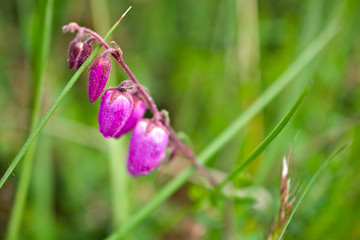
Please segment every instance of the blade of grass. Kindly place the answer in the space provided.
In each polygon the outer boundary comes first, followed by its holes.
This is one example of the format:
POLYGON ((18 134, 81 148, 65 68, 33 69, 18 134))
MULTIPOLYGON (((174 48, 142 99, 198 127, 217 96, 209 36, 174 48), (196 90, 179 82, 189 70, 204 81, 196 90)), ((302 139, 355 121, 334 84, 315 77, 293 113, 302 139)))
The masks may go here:
MULTIPOLYGON (((261 56, 260 51, 259 28, 258 11, 258 6, 259 4, 257 0, 246 0, 248 1, 239 0, 237 3, 237 11, 238 25, 237 29, 238 33, 238 53, 239 65, 237 66, 240 86, 238 92, 242 99, 247 99, 246 101, 242 101, 242 109, 246 109, 261 93, 261 77, 260 60, 261 56)), ((264 123, 263 114, 259 114, 247 125, 246 134, 241 141, 242 146, 240 149, 238 144, 232 144, 238 156, 234 160, 238 161, 238 160, 243 159, 251 153, 252 151, 265 136, 264 123)), ((229 148, 229 152, 233 152, 235 151, 229 148)))
MULTIPOLYGON (((44 20, 45 26, 41 31, 40 36, 34 35, 34 42, 39 41, 38 45, 39 49, 34 50, 33 53, 37 52, 35 58, 34 81, 35 83, 33 109, 31 119, 30 131, 34 130, 41 116, 41 111, 43 94, 44 84, 44 76, 46 61, 50 47, 51 37, 51 30, 53 18, 53 0, 48 0, 44 2, 45 8, 38 13, 41 17, 43 15, 42 19, 39 19, 38 26, 42 25, 44 20)), ((34 156, 36 149, 36 140, 33 145, 29 149, 24 159, 24 163, 21 170, 20 179, 16 193, 15 201, 12 210, 10 220, 8 227, 7 238, 10 239, 18 239, 21 219, 25 205, 33 167, 34 156)), ((41 10, 41 7, 37 8, 41 10)))
POLYGON ((289 111, 272 131, 250 155, 229 174, 227 176, 214 190, 214 194, 215 193, 219 192, 222 188, 228 181, 232 180, 250 163, 265 150, 265 149, 275 138, 283 129, 287 124, 294 114, 304 99, 307 95, 311 87, 310 83, 303 91, 289 111))
MULTIPOLYGON (((298 52, 320 33, 327 21, 323 21, 328 17, 332 18, 335 16, 339 16, 345 12, 348 7, 346 7, 346 1, 338 1, 330 2, 322 0, 318 0, 314 1, 304 1, 304 8, 306 9, 304 13, 304 18, 300 32, 299 32, 296 50, 298 52), (332 10, 330 15, 328 10, 324 10, 328 8, 332 10)), ((271 168, 278 159, 277 155, 282 149, 284 145, 293 142, 297 145, 301 142, 294 140, 298 137, 282 135, 277 140, 278 143, 267 152, 264 162, 258 169, 255 177, 259 183, 264 183, 272 173, 271 168)), ((282 95, 282 99, 287 100, 292 100, 299 89, 304 88, 303 80, 308 79, 314 79, 315 75, 321 72, 327 72, 326 68, 331 67, 323 62, 332 62, 330 61, 326 61, 322 58, 317 58, 307 69, 307 71, 302 72, 297 81, 289 87, 286 94, 282 95), (321 71, 318 70, 321 66, 321 71)), ((343 29, 341 35, 336 41, 339 41, 336 49, 328 49, 332 52, 332 56, 344 54, 348 50, 344 50, 348 47, 352 45, 347 42, 350 40, 345 40, 348 30, 346 29, 351 24, 347 24, 343 29)), ((334 82, 341 82, 341 77, 333 75, 333 78, 329 78, 325 81, 330 86, 337 83, 334 82)), ((287 127, 289 132, 297 132, 292 123, 287 127)), ((318 85, 318 90, 320 90, 325 82, 324 81, 324 74, 323 79, 317 78, 320 84, 320 89, 318 85)), ((280 109, 288 108, 287 104, 279 104, 280 109)), ((308 151, 311 149, 316 149, 312 144, 306 144, 313 147, 307 149, 306 153, 311 155, 308 151)), ((346 22, 350 23, 354 21, 347 19, 346 22)), ((347 13, 343 16, 350 16, 352 15, 347 13)), ((314 95, 318 95, 320 93, 314 93, 314 95)), ((330 96, 335 93, 329 93, 330 96)), ((300 133, 299 137, 303 135, 300 133)))
POLYGON ((336 34, 340 28, 338 21, 334 19, 323 31, 302 53, 274 82, 273 84, 269 86, 267 90, 243 113, 226 129, 213 141, 205 149, 197 158, 203 163, 227 143, 230 139, 236 135, 237 131, 241 129, 245 124, 259 112, 285 88, 313 59, 326 45, 336 34))
POLYGON ((127 138, 123 137, 117 141, 113 140, 109 142, 109 148, 110 174, 111 180, 110 182, 112 202, 112 224, 114 229, 119 227, 122 223, 126 222, 128 215, 130 202, 128 198, 129 190, 128 184, 129 180, 126 169, 126 162, 127 150, 126 146, 127 138))
MULTIPOLYGON (((294 78, 302 70, 308 65, 311 61, 329 42, 336 34, 340 30, 340 26, 338 20, 333 20, 323 31, 304 51, 264 93, 243 113, 226 129, 201 152, 197 157, 199 163, 204 164, 228 142, 234 137, 241 128, 276 97, 294 78)), ((194 168, 189 168, 180 174, 174 179, 157 192, 154 198, 131 216, 122 226, 110 235, 107 239, 119 239, 135 226, 143 219, 150 214, 163 202, 175 192, 178 188, 184 184, 194 171, 194 168)))
POLYGON ((301 194, 292 211, 284 227, 281 232, 279 239, 283 239, 286 230, 295 213, 299 207, 304 198, 309 191, 312 186, 321 173, 323 172, 333 158, 335 157, 351 144, 352 143, 348 143, 341 146, 330 155, 319 168, 306 186, 304 190, 301 194))
MULTIPOLYGON (((67 94, 76 82, 81 74, 94 57, 101 47, 99 43, 97 46, 89 56, 87 60, 83 64, 75 73, 50 107, 38 124, 35 129, 26 141, 16 156, 13 160, 3 176, 0 181, 0 189, 4 185, 5 181, 6 181, 28 149, 31 144, 38 135, 52 115, 67 94)), ((105 41, 108 38, 118 25, 122 19, 121 17, 113 26, 109 31, 104 38, 105 41)))
POLYGON ((33 239, 42 240, 49 240, 56 239, 56 235, 54 205, 54 167, 52 150, 53 142, 51 137, 41 134, 38 139, 39 143, 39 148, 42 151, 37 151, 36 154, 34 166, 34 170, 30 189, 34 213, 32 229, 33 231, 33 239))

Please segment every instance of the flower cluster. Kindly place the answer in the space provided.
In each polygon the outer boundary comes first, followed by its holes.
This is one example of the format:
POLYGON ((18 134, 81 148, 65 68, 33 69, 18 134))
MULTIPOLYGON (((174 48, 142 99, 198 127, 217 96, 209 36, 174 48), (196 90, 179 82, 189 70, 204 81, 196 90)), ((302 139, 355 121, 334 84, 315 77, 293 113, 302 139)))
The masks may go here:
MULTIPOLYGON (((89 69, 89 79, 88 90, 90 103, 94 103, 102 94, 98 118, 99 128, 100 133, 106 138, 118 138, 132 130, 129 147, 129 151, 127 159, 127 168, 129 173, 133 176, 138 176, 148 174, 158 167, 165 157, 168 143, 171 147, 170 159, 180 152, 181 152, 202 175, 209 180, 211 184, 215 185, 216 181, 208 171, 203 166, 196 162, 195 156, 192 150, 181 141, 169 124, 169 117, 165 110, 159 111, 154 102, 151 96, 137 80, 124 61, 122 52, 115 42, 112 42, 116 48, 112 48, 95 32, 85 27, 81 27, 76 23, 72 22, 62 28, 64 32, 78 32, 75 38, 70 44, 69 49, 68 62, 70 68, 75 67, 80 68, 92 52, 91 42, 95 40, 99 42, 106 50, 98 57, 94 61, 89 69), (110 55, 120 64, 131 80, 125 80, 117 87, 109 88, 104 92, 111 68, 110 55), (143 119, 147 107, 154 116, 150 119, 143 119)), ((125 16, 130 7, 122 16, 119 21, 125 16)))
MULTIPOLYGON (((113 56, 117 61, 121 61, 122 53, 120 49, 113 49, 105 45, 106 49, 103 54, 96 58, 89 69, 88 93, 90 102, 94 103, 102 94, 98 117, 99 129, 100 133, 106 138, 118 138, 132 130, 127 161, 127 168, 129 173, 133 176, 138 176, 148 174, 158 167, 165 157, 166 150, 169 139, 169 132, 162 118, 158 118, 160 113, 156 108, 153 119, 143 119, 147 106, 145 103, 149 104, 148 100, 149 96, 136 81, 125 80, 117 87, 110 88, 104 91, 109 75, 111 68, 111 62, 109 56, 113 56)), ((68 58, 69 68, 73 68, 76 64, 77 69, 82 65, 92 52, 92 48, 91 41, 97 40, 104 45, 103 40, 95 33, 88 29, 79 26, 75 23, 71 23, 64 27, 64 31, 78 31, 77 35, 73 41, 69 44, 69 53, 68 58)))

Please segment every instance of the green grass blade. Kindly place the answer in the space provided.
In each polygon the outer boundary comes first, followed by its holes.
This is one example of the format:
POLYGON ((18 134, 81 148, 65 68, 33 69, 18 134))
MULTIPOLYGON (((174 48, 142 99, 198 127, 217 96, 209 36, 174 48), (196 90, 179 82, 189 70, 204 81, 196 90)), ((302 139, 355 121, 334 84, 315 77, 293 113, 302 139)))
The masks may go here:
POLYGON ((30 189, 31 195, 31 204, 34 213, 31 219, 32 221, 33 239, 42 240, 51 240, 56 239, 56 215, 54 210, 55 206, 55 167, 53 155, 53 138, 44 134, 41 134, 38 139, 39 145, 39 149, 36 153, 30 189))
POLYGON ((234 179, 242 170, 258 156, 262 153, 265 149, 275 138, 283 129, 287 124, 294 114, 304 99, 307 95, 311 87, 310 83, 303 91, 289 111, 278 124, 270 133, 253 152, 226 177, 214 190, 215 193, 221 190, 224 185, 229 181, 234 179))
MULTIPOLYGON (((39 49, 32 52, 36 52, 34 76, 35 83, 33 109, 31 119, 30 131, 34 130, 41 116, 41 111, 43 94, 45 65, 50 47, 51 37, 51 29, 53 17, 53 0, 46 0, 44 11, 40 11, 39 15, 44 16, 38 23, 41 27, 44 20, 45 26, 40 33, 39 40, 35 34, 34 41, 40 41, 39 49)), ((21 217, 22 216, 26 200, 32 172, 34 156, 36 149, 36 142, 29 148, 29 150, 24 159, 24 163, 21 170, 20 180, 18 186, 15 200, 11 215, 10 221, 8 227, 8 232, 7 239, 18 239, 18 235, 20 227, 21 217)))
MULTIPOLYGON (((199 154, 197 158, 200 163, 204 164, 229 141, 234 137, 241 128, 275 98, 285 87, 287 85, 299 74, 330 41, 337 33, 340 29, 338 21, 332 21, 322 32, 304 51, 284 72, 256 101, 211 143, 199 154)), ((107 239, 118 239, 122 237, 135 226, 144 218, 153 212, 156 208, 176 191, 179 187, 183 185, 193 172, 194 168, 189 168, 179 175, 157 192, 154 198, 131 216, 122 226, 110 235, 107 239)))
MULTIPOLYGON (((41 131, 54 112, 67 94, 71 89, 78 79, 81 74, 94 57, 101 47, 99 43, 97 46, 89 56, 87 60, 83 64, 75 73, 51 106, 50 107, 38 124, 35 129, 26 141, 16 156, 13 160, 3 176, 0 181, 0 189, 2 187, 21 159, 30 146, 31 144, 41 131)), ((104 38, 105 41, 108 38, 118 25, 122 19, 121 17, 112 27, 109 31, 104 38)))
POLYGON ((329 42, 336 34, 339 30, 339 25, 338 21, 333 21, 322 32, 303 52, 275 81, 260 97, 223 132, 212 142, 205 149, 198 157, 199 161, 203 164, 209 158, 223 147, 230 139, 234 137, 241 128, 252 118, 259 112, 285 88, 313 59, 329 42))
POLYGON ((120 227, 122 223, 126 222, 128 217, 130 204, 129 194, 130 190, 128 185, 130 178, 127 173, 126 166, 126 158, 128 149, 126 144, 127 138, 123 137, 118 140, 113 140, 109 141, 110 182, 111 196, 111 205, 112 224, 113 228, 120 227))
POLYGON ((330 161, 340 153, 347 147, 351 144, 349 143, 343 145, 333 152, 324 162, 319 168, 306 186, 304 190, 301 194, 292 211, 284 227, 281 232, 279 239, 282 239, 284 236, 286 230, 295 213, 299 207, 304 198, 309 191, 312 186, 321 173, 323 172, 328 165, 330 161))

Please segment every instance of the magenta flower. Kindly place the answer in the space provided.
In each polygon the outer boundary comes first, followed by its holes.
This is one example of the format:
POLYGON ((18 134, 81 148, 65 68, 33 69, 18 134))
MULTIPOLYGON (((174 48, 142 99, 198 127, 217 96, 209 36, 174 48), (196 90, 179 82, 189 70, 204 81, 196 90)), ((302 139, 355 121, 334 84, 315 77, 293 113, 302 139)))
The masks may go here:
POLYGON ((69 46, 69 50, 68 61, 69 67, 70 69, 73 68, 77 61, 80 55, 80 53, 83 47, 83 43, 73 40, 70 44, 69 46))
POLYGON ((142 175, 148 174, 158 167, 158 166, 165 157, 167 144, 168 146, 169 135, 166 129, 161 126, 156 124, 152 122, 148 119, 143 119, 138 122, 133 130, 130 141, 129 148, 129 153, 127 161, 127 168, 129 173, 134 177, 142 175))
POLYGON ((83 45, 83 46, 77 61, 77 69, 81 68, 80 67, 85 61, 91 53, 92 51, 92 45, 86 42, 83 45))
POLYGON ((102 56, 98 57, 94 62, 90 68, 89 80, 88 85, 88 89, 89 99, 91 103, 95 102, 100 96, 102 93, 106 85, 109 75, 111 67, 111 62, 108 56, 102 56))
POLYGON ((144 115, 146 111, 146 104, 138 97, 133 94, 132 96, 133 98, 133 110, 130 116, 123 127, 122 128, 116 135, 115 138, 119 138, 121 135, 125 134, 131 130, 133 129, 136 124, 144 115))
POLYGON ((130 94, 126 92, 124 92, 119 89, 113 88, 115 89, 108 89, 103 95, 101 100, 98 118, 99 130, 105 138, 115 137, 125 124, 133 110, 132 98, 130 94))

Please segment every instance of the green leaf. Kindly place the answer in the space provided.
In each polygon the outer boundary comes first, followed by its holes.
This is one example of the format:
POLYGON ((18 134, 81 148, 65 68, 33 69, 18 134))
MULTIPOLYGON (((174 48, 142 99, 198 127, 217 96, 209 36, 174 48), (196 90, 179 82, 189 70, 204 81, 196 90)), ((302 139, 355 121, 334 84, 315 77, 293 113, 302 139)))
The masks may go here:
POLYGON ((219 192, 226 183, 231 180, 234 180, 242 170, 258 156, 262 153, 265 149, 285 127, 300 105, 308 93, 310 89, 311 85, 308 85, 303 91, 302 93, 289 111, 273 130, 271 132, 261 143, 250 155, 248 158, 247 158, 232 171, 215 189, 214 192, 219 192))

